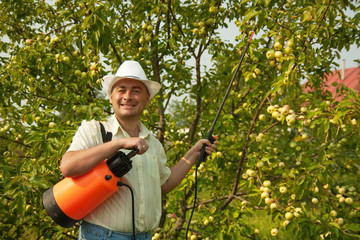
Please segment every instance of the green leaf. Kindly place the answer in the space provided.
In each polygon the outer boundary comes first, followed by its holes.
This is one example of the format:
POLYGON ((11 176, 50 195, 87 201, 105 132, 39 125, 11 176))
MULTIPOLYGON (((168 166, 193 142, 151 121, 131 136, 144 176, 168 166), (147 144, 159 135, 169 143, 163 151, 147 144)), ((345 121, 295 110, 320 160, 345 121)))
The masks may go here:
POLYGON ((345 223, 344 228, 349 230, 351 231, 358 232, 360 231, 360 224, 355 223, 349 223, 351 224, 346 224, 345 223))
POLYGON ((255 16, 259 15, 261 12, 262 11, 255 11, 251 10, 246 13, 244 18, 243 21, 245 23, 247 22, 255 16))

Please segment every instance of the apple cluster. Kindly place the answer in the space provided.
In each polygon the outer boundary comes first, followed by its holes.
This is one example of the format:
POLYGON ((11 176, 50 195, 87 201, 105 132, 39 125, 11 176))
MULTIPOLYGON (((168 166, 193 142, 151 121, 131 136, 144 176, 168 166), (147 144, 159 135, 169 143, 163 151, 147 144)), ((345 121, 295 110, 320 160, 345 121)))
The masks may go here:
POLYGON ((216 16, 219 12, 223 12, 225 10, 223 6, 219 8, 215 6, 210 6, 209 9, 209 14, 210 12, 209 18, 205 19, 202 21, 197 22, 193 23, 193 27, 192 32, 195 36, 200 38, 205 36, 209 28, 215 24, 216 22, 216 16))
MULTIPOLYGON (((267 112, 271 114, 272 118, 276 119, 277 121, 284 122, 285 119, 286 121, 288 126, 289 126, 293 125, 296 121, 296 117, 297 117, 295 113, 292 109, 290 109, 289 105, 285 105, 282 107, 281 108, 277 105, 271 105, 267 108, 267 112)), ((264 118, 263 116, 262 118, 264 118)))
POLYGON ((273 46, 273 48, 266 52, 266 58, 268 59, 269 63, 270 66, 275 67, 280 71, 283 69, 283 64, 284 60, 288 60, 294 58, 293 54, 292 53, 295 46, 294 40, 290 38, 287 42, 287 46, 283 49, 283 45, 280 41, 276 41, 273 46))

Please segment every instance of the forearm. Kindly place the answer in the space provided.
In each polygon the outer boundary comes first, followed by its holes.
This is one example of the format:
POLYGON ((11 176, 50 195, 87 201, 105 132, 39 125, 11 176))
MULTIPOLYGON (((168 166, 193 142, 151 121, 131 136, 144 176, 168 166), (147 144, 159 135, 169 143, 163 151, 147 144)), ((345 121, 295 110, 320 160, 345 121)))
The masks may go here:
POLYGON ((169 192, 179 185, 184 178, 185 178, 187 174, 194 164, 194 161, 191 161, 191 159, 188 159, 184 157, 180 159, 178 163, 172 167, 171 168, 171 173, 167 181, 161 186, 162 191, 163 195, 169 192))
POLYGON ((62 158, 60 167, 62 174, 66 177, 74 177, 82 175, 94 168, 97 164, 115 154, 121 147, 117 141, 111 141, 104 144, 99 145, 88 149, 83 150, 66 152, 62 158))
POLYGON ((212 145, 209 140, 205 139, 201 139, 184 155, 176 165, 171 168, 171 173, 167 181, 161 186, 162 191, 163 195, 169 192, 181 183, 181 182, 186 176, 189 171, 196 162, 200 154, 200 152, 203 146, 206 145, 205 150, 206 153, 210 155, 216 148, 217 142, 216 140, 212 145))

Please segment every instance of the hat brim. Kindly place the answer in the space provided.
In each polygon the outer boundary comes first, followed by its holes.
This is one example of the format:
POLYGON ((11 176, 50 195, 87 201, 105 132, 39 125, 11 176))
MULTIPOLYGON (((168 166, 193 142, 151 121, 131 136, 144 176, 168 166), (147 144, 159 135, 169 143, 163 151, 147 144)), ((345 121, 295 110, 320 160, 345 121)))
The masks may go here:
POLYGON ((111 75, 106 75, 108 76, 103 77, 102 86, 104 91, 110 99, 112 89, 115 83, 123 79, 133 79, 142 82, 147 88, 150 95, 150 99, 154 97, 160 90, 161 89, 161 85, 158 83, 157 82, 145 79, 141 79, 134 77, 123 77, 111 75))

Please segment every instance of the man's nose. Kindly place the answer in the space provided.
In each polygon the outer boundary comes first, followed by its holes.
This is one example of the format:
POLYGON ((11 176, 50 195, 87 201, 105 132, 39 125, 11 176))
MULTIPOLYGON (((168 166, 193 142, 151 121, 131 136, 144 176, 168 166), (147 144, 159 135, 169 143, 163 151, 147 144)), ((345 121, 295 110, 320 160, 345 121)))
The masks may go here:
POLYGON ((123 96, 123 100, 124 99, 128 100, 132 98, 131 95, 131 91, 128 90, 127 92, 126 90, 123 96))

